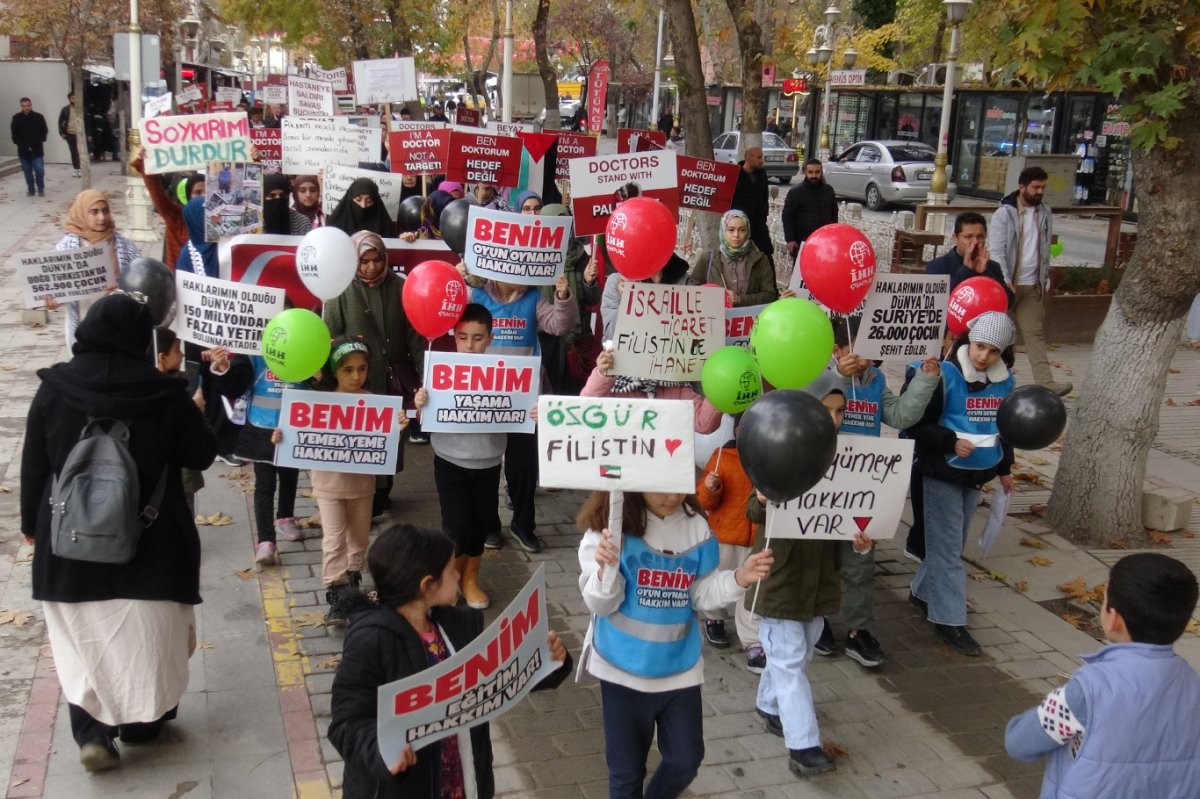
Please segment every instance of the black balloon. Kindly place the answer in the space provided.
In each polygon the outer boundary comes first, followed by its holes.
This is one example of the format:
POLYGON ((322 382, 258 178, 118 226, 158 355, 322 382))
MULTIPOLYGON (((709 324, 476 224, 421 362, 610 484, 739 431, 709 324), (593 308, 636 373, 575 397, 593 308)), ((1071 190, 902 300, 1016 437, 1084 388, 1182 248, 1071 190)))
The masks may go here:
POLYGON ((439 225, 443 242, 455 252, 461 256, 465 252, 468 224, 468 216, 471 203, 464 198, 455 200, 447 204, 440 215, 439 225))
POLYGON ((1036 385, 1028 385, 1016 389, 1004 399, 997 411, 997 428, 1001 439, 1016 448, 1027 450, 1039 449, 1048 446, 1058 439, 1065 429, 1067 418, 1066 408, 1061 398, 1047 388, 1036 385))
POLYGON ((784 502, 799 496, 819 482, 832 464, 836 453, 837 430, 827 409, 811 395, 799 390, 777 389, 766 394, 752 403, 743 415, 736 439, 740 461, 753 486, 774 502, 784 502))
POLYGON ((151 313, 155 326, 161 326, 174 318, 176 297, 174 275, 163 263, 157 260, 143 257, 134 260, 121 274, 118 280, 119 289, 127 293, 142 294, 151 313))
POLYGON ((421 220, 421 212, 425 199, 417 194, 404 199, 399 205, 398 220, 401 232, 415 232, 420 228, 421 220))

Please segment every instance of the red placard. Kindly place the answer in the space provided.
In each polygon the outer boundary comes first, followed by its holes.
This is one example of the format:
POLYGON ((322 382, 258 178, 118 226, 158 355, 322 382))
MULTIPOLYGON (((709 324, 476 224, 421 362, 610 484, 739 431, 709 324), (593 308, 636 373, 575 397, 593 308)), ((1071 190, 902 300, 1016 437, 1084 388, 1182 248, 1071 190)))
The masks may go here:
POLYGON ((807 78, 802 77, 800 78, 790 78, 784 79, 782 86, 782 93, 786 96, 807 92, 808 88, 807 78))
POLYGON ((481 112, 477 109, 463 107, 459 107, 456 111, 455 122, 460 125, 470 127, 481 127, 482 117, 481 112))
POLYGON ((617 141, 617 153, 642 152, 657 148, 647 147, 644 142, 639 142, 638 139, 647 139, 659 148, 666 148, 666 132, 622 128, 618 128, 617 141))
POLYGON ((450 151, 446 173, 448 180, 470 183, 485 183, 501 187, 512 187, 518 185, 520 177, 522 142, 520 138, 484 133, 471 133, 453 130, 450 137, 450 151))
POLYGON ((282 131, 278 129, 252 129, 250 131, 250 137, 252 144, 258 155, 258 159, 267 173, 280 173, 282 166, 282 131))
POLYGON ((392 171, 407 174, 437 175, 445 173, 448 167, 448 155, 451 137, 449 129, 420 128, 389 132, 388 145, 392 171))
POLYGON ((555 180, 569 180, 569 160, 573 158, 596 156, 598 138, 585 133, 566 131, 557 131, 558 141, 555 180))
POLYGON ((233 111, 234 109, 233 103, 226 101, 215 101, 210 101, 208 111, 211 113, 233 111))
POLYGON ((680 207, 720 213, 730 210, 740 169, 738 165, 680 155, 676 159, 679 177, 680 207))
POLYGON ((587 123, 589 131, 596 132, 602 131, 606 111, 607 91, 609 79, 609 62, 603 58, 594 62, 591 66, 588 77, 587 106, 587 123))
POLYGON ((664 203, 677 218, 679 205, 678 176, 675 152, 670 150, 656 150, 648 153, 600 156, 570 160, 571 201, 576 235, 604 234, 608 219, 620 202, 634 196, 652 197, 664 203))

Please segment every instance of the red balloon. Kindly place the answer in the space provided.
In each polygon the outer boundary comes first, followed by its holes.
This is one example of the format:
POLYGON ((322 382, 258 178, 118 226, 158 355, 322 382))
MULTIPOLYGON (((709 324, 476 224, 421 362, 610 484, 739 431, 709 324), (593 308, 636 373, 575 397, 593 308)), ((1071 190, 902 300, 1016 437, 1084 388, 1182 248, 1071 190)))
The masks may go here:
POLYGON ((862 232, 850 225, 835 223, 820 227, 805 240, 798 259, 801 274, 808 289, 818 302, 837 313, 848 314, 854 311, 866 297, 874 283, 876 271, 876 257, 872 245, 862 232))
POLYGON ((676 221, 672 212, 666 205, 651 197, 635 197, 621 203, 608 220, 605 242, 609 257, 617 271, 628 280, 643 280, 659 272, 673 253, 676 240, 676 221))
POLYGON ((967 333, 969 322, 985 312, 996 311, 1003 313, 1007 311, 1008 303, 1007 295, 1002 285, 994 279, 986 276, 976 276, 963 281, 949 295, 947 318, 947 325, 950 332, 957 337, 967 333))
POLYGON ((450 330, 459 320, 469 300, 469 294, 466 284, 455 267, 449 263, 437 260, 422 262, 411 270, 404 282, 402 293, 402 302, 408 321, 416 331, 426 338, 438 337, 450 330))

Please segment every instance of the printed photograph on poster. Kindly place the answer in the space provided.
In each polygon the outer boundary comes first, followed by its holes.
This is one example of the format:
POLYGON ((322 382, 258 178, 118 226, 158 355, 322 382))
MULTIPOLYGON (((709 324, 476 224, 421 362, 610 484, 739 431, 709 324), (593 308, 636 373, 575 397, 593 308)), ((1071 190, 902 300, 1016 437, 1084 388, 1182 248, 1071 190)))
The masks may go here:
POLYGON ((521 139, 515 136, 504 136, 487 133, 471 132, 451 129, 448 163, 446 175, 449 180, 471 183, 486 183, 498 187, 512 187, 517 185, 520 177, 522 145, 521 139))
POLYGON ((945 331, 949 289, 949 275, 898 275, 886 274, 878 276, 872 289, 865 299, 861 323, 853 343, 854 353, 867 360, 883 360, 910 361, 940 356, 945 331))
POLYGON ((712 353, 725 345, 725 310, 723 290, 717 287, 660 285, 648 283, 628 283, 622 295, 614 333, 614 372, 624 376, 669 381, 699 381, 704 362, 712 353))
POLYGON ((145 152, 145 175, 205 169, 208 161, 249 161, 250 143, 248 115, 239 112, 154 117, 142 121, 141 139, 145 152))
POLYGON ((541 373, 541 359, 533 356, 505 356, 485 354, 465 354, 429 351, 425 357, 425 387, 430 399, 421 412, 421 427, 424 432, 512 432, 533 433, 536 426, 530 415, 532 408, 536 407, 541 373))
POLYGON ((251 162, 212 161, 208 165, 206 182, 205 223, 205 241, 216 242, 222 238, 245 233, 257 233, 262 231, 262 181, 263 165, 251 162))
POLYGON ((565 269, 566 254, 572 235, 572 221, 570 217, 546 217, 499 211, 472 205, 469 210, 464 260, 468 273, 481 278, 521 285, 553 285, 565 269))
POLYGON ((819 483, 799 497, 780 504, 768 503, 766 535, 772 538, 827 540, 851 540, 857 532, 863 531, 875 541, 894 537, 903 511, 909 483, 914 444, 914 440, 842 433, 838 437, 837 454, 833 464, 819 483))
POLYGON ((513 709, 540 682, 563 665, 552 659, 548 641, 550 631, 546 603, 544 566, 540 566, 518 595, 479 636, 448 658, 407 678, 379 686, 377 696, 377 740, 381 757, 389 767, 398 763, 406 746, 411 746, 419 759, 432 756, 422 748, 447 737, 491 721, 513 709))
POLYGON ((415 64, 413 57, 402 57, 361 61, 354 61, 352 66, 355 92, 358 105, 372 105, 380 103, 417 101, 418 97, 415 64))
POLYGON ((201 276, 178 270, 175 274, 177 307, 176 322, 173 326, 182 340, 198 344, 206 348, 223 347, 234 353, 247 354, 260 354, 262 350, 262 332, 269 320, 284 309, 284 290, 201 276))
POLYGON ((443 127, 437 128, 421 127, 402 130, 393 130, 389 135, 389 153, 392 171, 397 173, 421 175, 434 175, 446 173, 450 143, 450 129, 443 127))
POLYGON ((736 164, 729 164, 706 159, 676 155, 679 177, 680 207, 723 214, 731 208, 739 173, 742 169, 736 164))
POLYGON ((586 490, 689 492, 695 491, 694 442, 694 404, 685 400, 629 399, 543 395, 538 402, 539 486, 586 490))
POLYGON ((274 174, 282 172, 282 131, 277 128, 262 128, 258 129, 251 129, 250 134, 252 145, 262 166, 264 174, 274 174))
MULTIPOLYGON (((400 438, 398 415, 402 408, 404 398, 366 394, 284 389, 279 423, 283 440, 276 447, 275 466, 364 474, 394 474, 400 438)), ((264 353, 271 348, 273 342, 263 341, 264 353)))
POLYGON ((675 152, 663 150, 643 153, 575 158, 568 161, 571 187, 571 205, 575 223, 576 235, 603 234, 609 218, 619 203, 634 196, 648 196, 660 200, 677 215, 679 204, 678 177, 675 152))
POLYGON ((117 285, 117 271, 110 243, 60 251, 24 253, 17 256, 17 271, 20 278, 25 308, 43 307, 45 297, 50 296, 60 303, 82 300, 100 296, 108 285, 117 285))
POLYGON ((317 174, 332 165, 357 167, 359 160, 359 129, 337 123, 326 117, 299 117, 288 115, 282 119, 282 170, 284 174, 294 175, 317 174))
POLYGON ((396 218, 401 200, 403 175, 392 172, 384 172, 334 165, 327 168, 324 172, 322 184, 322 199, 323 209, 326 214, 331 213, 342 199, 354 180, 365 177, 374 181, 379 190, 380 196, 392 219, 396 218))
POLYGON ((755 305, 730 308, 725 308, 725 345, 730 346, 738 346, 749 349, 749 340, 755 319, 767 305, 755 305))

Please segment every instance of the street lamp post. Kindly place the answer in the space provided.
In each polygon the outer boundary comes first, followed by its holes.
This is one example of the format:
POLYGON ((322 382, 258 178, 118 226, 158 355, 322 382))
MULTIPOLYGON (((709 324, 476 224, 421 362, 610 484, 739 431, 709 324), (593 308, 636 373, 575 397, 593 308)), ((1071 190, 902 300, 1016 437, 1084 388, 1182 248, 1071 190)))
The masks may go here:
MULTIPOLYGON (((661 88, 661 81, 663 61, 663 43, 665 8, 665 2, 660 0, 658 19, 657 38, 654 79, 653 84, 652 104, 650 125, 652 130, 657 129, 659 114, 659 96, 661 88)), ((667 131, 668 136, 671 131, 667 131)))
POLYGON ((947 57, 942 105, 940 117, 938 145, 934 162, 935 166, 926 203, 933 205, 945 204, 947 200, 947 191, 949 182, 947 173, 948 155, 948 141, 956 62, 958 56, 959 28, 973 0, 943 0, 951 30, 950 47, 947 57))
MULTIPOLYGON (((130 18, 129 30, 130 126, 128 143, 131 155, 140 145, 140 129, 142 122, 142 97, 143 91, 141 31, 139 20, 138 0, 129 0, 130 18)), ((139 172, 131 167, 127 174, 126 198, 130 221, 125 231, 131 240, 141 246, 158 240, 158 235, 151 222, 149 199, 139 172)))
MULTIPOLYGON (((824 12, 826 21, 824 25, 819 25, 814 32, 814 44, 806 53, 807 60, 814 69, 819 64, 827 65, 820 124, 820 135, 817 157, 823 161, 831 156, 831 145, 829 121, 831 110, 831 68, 830 64, 836 42, 842 37, 850 38, 852 30, 846 26, 838 28, 837 22, 842 12, 835 3, 831 3, 824 12)), ((859 53, 852 47, 844 51, 843 60, 845 69, 852 69, 859 53)))

